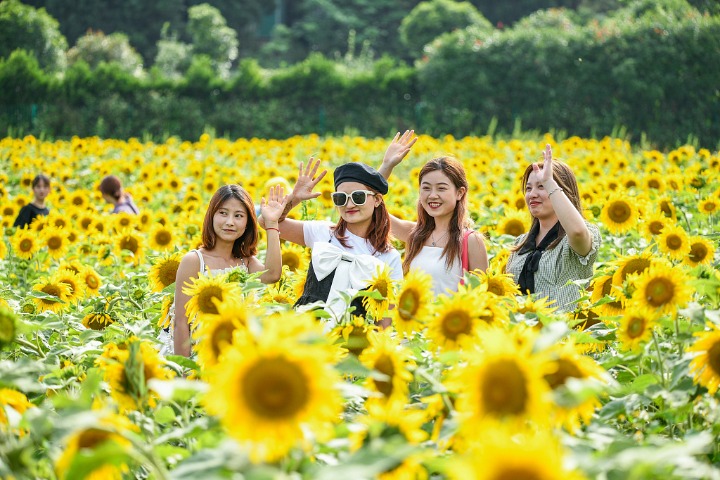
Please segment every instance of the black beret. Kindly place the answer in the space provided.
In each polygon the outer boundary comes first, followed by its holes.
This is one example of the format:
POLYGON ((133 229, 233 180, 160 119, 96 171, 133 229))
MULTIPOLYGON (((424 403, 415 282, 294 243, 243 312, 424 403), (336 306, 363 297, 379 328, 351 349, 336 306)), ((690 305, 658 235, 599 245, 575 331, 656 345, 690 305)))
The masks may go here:
POLYGON ((354 162, 341 165, 334 170, 334 182, 335 190, 341 183, 348 182, 357 182, 367 186, 383 194, 388 193, 388 184, 386 179, 376 170, 364 164, 354 162))

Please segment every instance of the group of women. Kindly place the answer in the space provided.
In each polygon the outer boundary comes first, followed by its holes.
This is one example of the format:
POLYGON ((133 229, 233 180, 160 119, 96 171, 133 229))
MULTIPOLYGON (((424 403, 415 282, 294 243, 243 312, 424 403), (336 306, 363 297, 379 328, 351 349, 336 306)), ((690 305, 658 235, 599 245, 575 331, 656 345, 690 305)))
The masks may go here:
MULTIPOLYGON (((190 330, 184 306, 189 297, 183 293, 184 283, 201 272, 215 273, 239 266, 251 273, 265 271, 260 278, 264 283, 276 283, 282 271, 280 241, 284 240, 311 248, 311 259, 303 292, 294 306, 304 309, 322 305, 337 319, 348 309, 345 300, 364 288, 378 269, 387 268, 392 279, 399 280, 412 269, 419 269, 432 275, 434 294, 457 290, 467 270, 487 270, 488 259, 483 236, 470 228, 467 212, 468 182, 462 164, 452 157, 435 158, 425 163, 418 176, 419 192, 416 222, 398 218, 388 213, 383 197, 389 194, 389 178, 394 168, 408 155, 417 139, 412 131, 396 135, 386 152, 379 170, 361 163, 347 163, 334 169, 332 200, 340 215, 337 222, 297 220, 286 218, 291 209, 321 194, 312 190, 327 173, 314 158, 299 165, 298 180, 287 196, 281 187, 271 187, 268 201, 262 200, 258 221, 249 195, 240 186, 230 185, 220 188, 212 198, 203 225, 203 246, 187 254, 182 260, 176 279, 176 310, 173 330, 175 353, 186 355, 190 353, 190 330), (263 265, 256 257, 257 225, 266 229, 268 248, 263 265), (391 242, 391 235, 406 244, 404 261, 391 242)), ((522 293, 548 297, 560 311, 571 311, 581 294, 575 281, 590 278, 600 242, 599 229, 583 219, 577 182, 571 168, 554 159, 549 144, 543 152, 543 162, 529 165, 522 176, 525 199, 532 218, 530 231, 516 239, 506 266, 506 272, 512 274, 522 293)), ((351 305, 357 315, 365 312, 358 298, 351 305)))
MULTIPOLYGON (((202 246, 184 255, 177 272, 175 302, 167 346, 177 354, 191 354, 190 329, 185 307, 189 299, 184 291, 188 281, 201 273, 215 275, 237 267, 250 273, 261 272, 260 281, 270 284, 279 281, 282 270, 280 242, 284 240, 311 248, 311 260, 302 294, 295 304, 297 308, 308 309, 323 305, 337 320, 347 311, 346 299, 368 286, 368 282, 379 269, 387 268, 391 279, 399 280, 412 269, 419 269, 431 275, 435 295, 458 289, 466 270, 487 270, 488 258, 483 236, 471 228, 467 212, 468 182, 462 164, 454 158, 445 156, 428 160, 418 174, 419 195, 416 221, 397 218, 388 212, 383 197, 389 194, 389 179, 393 170, 410 152, 417 139, 411 130, 392 139, 378 170, 362 163, 348 163, 335 168, 332 200, 339 213, 338 222, 293 220, 286 217, 293 207, 319 196, 313 189, 327 173, 314 158, 300 164, 296 185, 287 195, 281 186, 271 187, 267 199, 261 199, 259 220, 251 196, 239 185, 224 185, 212 197, 203 222, 202 246), (267 230, 267 248, 264 264, 256 258, 259 226, 267 230), (404 261, 391 242, 391 235, 406 244, 404 261)), ((506 272, 512 274, 522 293, 546 297, 561 311, 571 311, 581 295, 576 281, 591 278, 601 238, 598 229, 583 218, 576 178, 568 165, 554 159, 549 144, 543 152, 543 162, 529 164, 521 178, 532 222, 530 230, 516 239, 506 266, 506 272)), ((116 177, 108 176, 99 184, 103 198, 114 205, 114 212, 139 213, 137 208, 116 177)), ((44 201, 50 186, 49 177, 39 176, 33 181, 34 201, 21 211, 18 220, 29 221, 26 217, 48 213, 44 201)), ((357 297, 351 304, 355 314, 365 314, 362 302, 357 297)))

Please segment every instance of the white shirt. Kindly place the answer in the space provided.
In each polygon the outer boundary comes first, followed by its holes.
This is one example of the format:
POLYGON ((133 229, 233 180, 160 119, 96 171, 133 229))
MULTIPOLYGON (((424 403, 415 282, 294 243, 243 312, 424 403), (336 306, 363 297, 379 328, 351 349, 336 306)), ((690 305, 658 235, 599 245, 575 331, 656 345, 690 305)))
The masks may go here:
POLYGON ((443 247, 424 246, 421 250, 413 259, 410 264, 410 269, 418 269, 428 274, 432 277, 433 291, 435 296, 449 291, 453 292, 457 291, 459 284, 463 277, 463 273, 461 261, 458 257, 453 261, 449 270, 447 269, 446 260, 442 255, 443 251, 443 247))
POLYGON ((390 277, 394 280, 402 280, 403 276, 401 260, 399 252, 393 248, 386 252, 377 252, 373 253, 373 247, 367 240, 356 235, 347 230, 345 233, 347 242, 350 248, 344 247, 332 233, 333 223, 325 221, 306 221, 303 225, 304 241, 307 247, 313 248, 316 242, 330 243, 349 253, 356 255, 369 255, 378 259, 387 264, 390 268, 390 277))

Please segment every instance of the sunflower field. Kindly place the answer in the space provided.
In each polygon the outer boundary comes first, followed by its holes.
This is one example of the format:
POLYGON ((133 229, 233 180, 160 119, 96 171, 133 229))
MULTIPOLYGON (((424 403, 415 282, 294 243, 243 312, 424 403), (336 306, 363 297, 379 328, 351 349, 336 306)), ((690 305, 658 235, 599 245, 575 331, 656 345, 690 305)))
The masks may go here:
MULTIPOLYGON (((329 169, 352 160, 379 166, 389 139, 308 136, 279 140, 213 138, 205 133, 197 142, 79 138, 50 142, 30 137, 0 139, 0 379, 0 478, 193 479, 197 478, 296 479, 720 479, 720 275, 717 250, 720 215, 720 154, 688 145, 663 153, 616 139, 554 138, 550 135, 514 139, 421 137, 408 158, 396 169, 386 201, 391 214, 416 219, 417 174, 423 162, 445 153, 462 160, 470 180, 469 209, 475 227, 486 235, 491 269, 469 274, 457 293, 432 298, 429 276, 413 271, 397 285, 380 271, 363 298, 369 312, 366 319, 346 312, 328 329, 329 312, 296 312, 291 307, 303 287, 310 252, 288 244, 282 245, 284 272, 280 281, 268 287, 239 270, 189 283, 196 354, 190 358, 160 354, 160 336, 168 324, 178 263, 186 251, 197 247, 208 200, 220 185, 239 182, 258 202, 272 184, 294 184, 298 164, 315 155, 329 169), (592 280, 581 285, 585 292, 574 313, 561 313, 542 298, 521 297, 512 279, 502 273, 512 240, 530 227, 519 177, 528 163, 539 160, 545 143, 577 173, 586 218, 600 227, 603 239, 592 280), (32 200, 30 182, 41 171, 53 179, 49 213, 22 230, 11 227, 20 207, 32 200), (111 214, 96 186, 107 173, 119 175, 141 210, 141 215, 111 214), (378 330, 374 320, 391 317, 392 327, 378 330)), ((293 211, 294 218, 335 220, 330 174, 318 186, 321 196, 293 211)))

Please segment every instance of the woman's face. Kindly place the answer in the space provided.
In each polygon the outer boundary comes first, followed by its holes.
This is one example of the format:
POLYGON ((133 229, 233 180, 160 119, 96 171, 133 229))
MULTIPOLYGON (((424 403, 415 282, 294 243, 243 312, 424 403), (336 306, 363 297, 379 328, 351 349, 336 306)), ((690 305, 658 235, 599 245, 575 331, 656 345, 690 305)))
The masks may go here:
POLYGON ((38 181, 36 185, 33 188, 34 197, 38 201, 44 201, 48 195, 50 191, 50 185, 42 181, 38 181))
POLYGON ((233 243, 244 234, 247 225, 248 213, 246 208, 240 200, 234 198, 230 198, 221 204, 213 217, 213 227, 217 240, 221 240, 229 243, 233 243))
POLYGON ((351 193, 357 191, 370 191, 366 185, 356 182, 344 182, 339 185, 336 191, 348 194, 347 203, 343 206, 337 206, 338 210, 342 218, 349 224, 356 224, 371 221, 373 213, 376 207, 380 205, 383 197, 379 194, 366 194, 364 204, 358 205, 353 202, 351 193))
POLYGON ((528 178, 525 191, 525 200, 531 215, 539 220, 556 216, 553 206, 547 192, 539 181, 536 173, 532 170, 528 178))
POLYGON ((434 170, 424 175, 421 180, 420 185, 420 202, 424 210, 432 217, 436 217, 451 216, 456 208, 457 202, 461 200, 466 191, 464 187, 457 189, 449 177, 440 170, 434 170))

